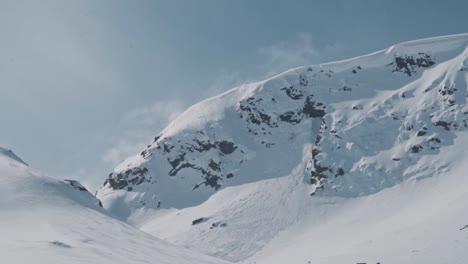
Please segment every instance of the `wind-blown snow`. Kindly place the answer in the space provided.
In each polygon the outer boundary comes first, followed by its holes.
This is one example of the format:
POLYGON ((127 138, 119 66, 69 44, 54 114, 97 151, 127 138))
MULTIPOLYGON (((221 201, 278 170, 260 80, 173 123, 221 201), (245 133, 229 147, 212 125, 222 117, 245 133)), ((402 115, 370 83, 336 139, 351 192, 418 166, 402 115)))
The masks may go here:
POLYGON ((11 150, 0 147, 0 155, 2 155, 10 158, 14 160, 27 166, 29 165, 26 163, 20 158, 11 150))

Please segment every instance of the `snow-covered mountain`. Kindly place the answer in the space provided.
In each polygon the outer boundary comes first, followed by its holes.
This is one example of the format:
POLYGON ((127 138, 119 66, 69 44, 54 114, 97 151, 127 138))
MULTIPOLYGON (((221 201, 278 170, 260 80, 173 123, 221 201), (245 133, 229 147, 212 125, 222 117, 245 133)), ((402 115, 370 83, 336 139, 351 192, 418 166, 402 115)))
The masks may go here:
POLYGON ((0 216, 0 247, 1 263, 15 264, 62 263, 165 263, 169 264, 180 263, 215 263, 220 264, 226 262, 173 246, 140 231, 112 217, 100 206, 100 202, 80 184, 76 181, 69 180, 61 181, 48 177, 29 167, 11 151, 0 149, 0 216))
POLYGON ((449 231, 462 223, 462 218, 449 227, 437 210, 451 217, 466 217, 466 206, 461 199, 466 196, 462 188, 449 179, 463 183, 463 177, 451 174, 467 153, 465 149, 468 124, 468 33, 402 43, 372 54, 343 61, 296 68, 264 81, 243 85, 190 107, 157 136, 141 153, 127 159, 109 175, 97 196, 112 214, 145 231, 171 242, 232 261, 256 261, 260 263, 284 263, 289 253, 300 257, 297 263, 317 263, 343 263, 345 259, 357 263, 366 256, 370 262, 392 260, 396 263, 407 263, 411 260, 428 261, 415 263, 457 263, 461 256, 458 246, 467 246, 466 235, 463 230, 449 231), (434 254, 412 255, 408 246, 399 242, 418 243, 425 234, 428 239, 423 251, 428 252, 442 246, 441 241, 456 248, 445 258, 430 258, 434 254), (420 215, 409 211, 428 207, 435 201, 440 202, 424 215, 427 221, 406 219, 420 215), (400 256, 400 260, 385 253, 385 241, 394 245, 388 251, 400 256), (362 233, 362 237, 356 238, 367 227, 376 233, 362 233), (440 229, 432 233, 430 225, 440 229), (405 209, 398 204, 409 202, 405 209), (314 249, 321 255, 309 254, 314 249), (431 198, 426 199, 424 189, 431 198), (293 249, 285 244, 297 245, 293 249), (343 228, 353 229, 347 233, 343 228))
POLYGON ((190 107, 161 133, 139 154, 126 160, 113 171, 97 195, 111 211, 125 217, 135 208, 184 208, 202 203, 219 189, 288 175, 304 157, 303 146, 312 145, 303 181, 310 185, 310 194, 323 196, 355 197, 377 192, 413 176, 433 174, 442 170, 425 172, 425 167, 413 167, 425 156, 438 154, 441 147, 453 144, 456 131, 464 131, 468 126, 467 85, 468 63, 467 34, 402 43, 369 55, 338 62, 297 68, 261 82, 244 85, 190 107))

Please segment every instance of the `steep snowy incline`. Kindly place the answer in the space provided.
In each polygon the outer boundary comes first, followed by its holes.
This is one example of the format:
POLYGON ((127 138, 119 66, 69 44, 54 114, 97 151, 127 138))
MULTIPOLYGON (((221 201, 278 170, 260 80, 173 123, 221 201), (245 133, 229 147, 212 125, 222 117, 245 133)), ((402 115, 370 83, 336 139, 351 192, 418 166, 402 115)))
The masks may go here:
POLYGON ((310 185, 304 181, 304 174, 310 153, 310 145, 304 148, 304 159, 290 174, 279 178, 263 180, 253 183, 224 188, 220 190, 201 205, 180 210, 170 209, 157 210, 148 208, 142 208, 133 213, 128 222, 144 231, 181 246, 194 249, 201 252, 232 261, 241 261, 259 251, 280 232, 304 217, 306 213, 318 207, 315 199, 309 195, 310 185))
POLYGON ((441 147, 454 144, 455 131, 465 131, 468 127, 467 85, 468 73, 468 33, 402 43, 372 54, 344 61, 296 68, 262 82, 247 84, 192 106, 174 121, 139 154, 126 160, 111 173, 97 195, 107 209, 122 219, 136 218, 131 215, 143 208, 185 208, 201 204, 222 187, 234 186, 287 176, 304 158, 303 150, 306 145, 312 145, 302 180, 308 184, 308 194, 318 196, 356 197, 371 194, 392 186, 420 173, 428 177, 444 170, 445 168, 414 167, 423 157, 438 155, 441 147))
POLYGON ((349 199, 333 199, 324 197, 328 202, 316 207, 294 225, 284 231, 254 256, 243 263, 270 264, 280 264, 284 263, 295 264, 311 263, 330 264, 356 263, 438 264, 443 263, 464 264, 468 258, 468 190, 468 178, 466 172, 468 168, 468 134, 458 134, 454 145, 441 150, 441 157, 428 156, 419 163, 433 163, 433 169, 443 165, 452 164, 452 170, 436 176, 420 180, 414 179, 372 195, 349 199))
POLYGON ((19 162, 17 157, 0 153, 0 248, 1 262, 10 264, 91 263, 111 264, 124 263, 158 263, 165 264, 182 263, 219 264, 227 262, 220 261, 170 245, 138 230, 109 216, 99 205, 99 201, 76 181, 60 181, 47 177, 19 162))
POLYGON ((440 155, 427 155, 409 169, 426 168, 406 181, 376 194, 355 198, 309 196, 310 185, 304 181, 307 161, 311 146, 306 146, 302 163, 285 177, 260 181, 239 186, 223 188, 199 206, 178 210, 160 210, 140 208, 128 221, 144 231, 176 244, 226 259, 246 263, 299 263, 372 263, 460 263, 468 257, 468 228, 463 227, 468 224, 468 193, 466 189, 468 178, 464 172, 468 166, 468 133, 457 132, 454 144, 440 148, 440 155), (429 178, 425 171, 440 171, 438 175, 429 178))

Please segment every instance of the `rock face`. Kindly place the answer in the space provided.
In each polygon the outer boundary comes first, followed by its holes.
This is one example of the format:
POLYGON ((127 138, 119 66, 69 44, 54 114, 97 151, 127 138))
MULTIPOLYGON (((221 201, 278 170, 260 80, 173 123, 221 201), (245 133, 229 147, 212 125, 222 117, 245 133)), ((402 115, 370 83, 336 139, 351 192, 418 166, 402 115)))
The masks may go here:
POLYGON ((468 35, 464 34, 398 44, 380 52, 340 62, 296 68, 264 81, 240 86, 220 95, 201 102, 189 108, 163 131, 139 154, 126 160, 111 173, 97 194, 105 207, 124 218, 133 210, 142 207, 184 208, 202 203, 220 188, 288 175, 303 157, 302 148, 307 144, 313 145, 308 166, 305 170, 303 180, 310 185, 310 194, 325 196, 358 196, 373 193, 425 172, 423 167, 416 166, 425 155, 437 155, 440 148, 452 144, 457 132, 468 129, 467 82, 468 35))

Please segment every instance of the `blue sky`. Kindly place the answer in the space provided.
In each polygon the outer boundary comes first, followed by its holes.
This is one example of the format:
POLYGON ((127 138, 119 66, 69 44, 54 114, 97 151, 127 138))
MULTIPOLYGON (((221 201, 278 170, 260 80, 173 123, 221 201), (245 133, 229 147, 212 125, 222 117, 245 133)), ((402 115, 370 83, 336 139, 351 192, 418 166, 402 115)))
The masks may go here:
POLYGON ((468 32, 468 1, 395 0, 391 1, 369 0, 288 1, 238 0, 163 1, 59 0, 29 1, 0 1, 0 146, 11 148, 29 164, 55 177, 78 179, 93 190, 99 187, 113 167, 130 154, 138 153, 169 121, 191 104, 245 82, 259 80, 292 67, 349 58, 382 49, 399 42, 427 37, 468 32))

